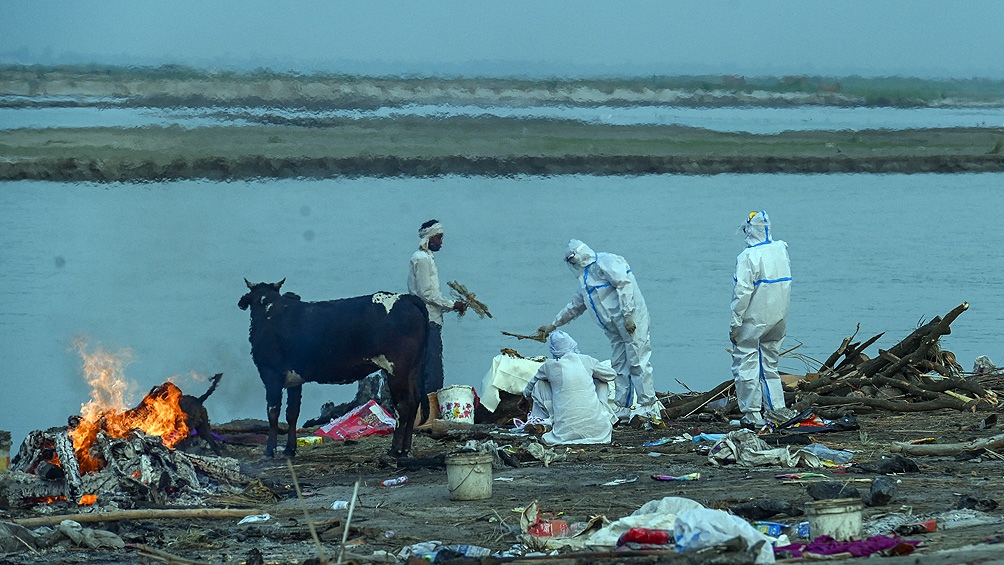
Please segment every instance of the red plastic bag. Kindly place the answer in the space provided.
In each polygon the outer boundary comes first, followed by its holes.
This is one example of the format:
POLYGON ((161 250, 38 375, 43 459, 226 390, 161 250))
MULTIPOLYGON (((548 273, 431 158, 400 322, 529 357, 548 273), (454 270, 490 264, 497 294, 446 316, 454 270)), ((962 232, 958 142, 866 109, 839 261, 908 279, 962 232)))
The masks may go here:
POLYGON ((373 399, 365 404, 356 408, 342 416, 320 427, 314 434, 340 440, 354 439, 374 435, 385 435, 393 432, 397 421, 373 399))
POLYGON ((638 527, 630 529, 620 536, 616 544, 619 547, 627 543, 634 543, 652 545, 665 545, 670 543, 670 532, 667 530, 653 529, 638 527))

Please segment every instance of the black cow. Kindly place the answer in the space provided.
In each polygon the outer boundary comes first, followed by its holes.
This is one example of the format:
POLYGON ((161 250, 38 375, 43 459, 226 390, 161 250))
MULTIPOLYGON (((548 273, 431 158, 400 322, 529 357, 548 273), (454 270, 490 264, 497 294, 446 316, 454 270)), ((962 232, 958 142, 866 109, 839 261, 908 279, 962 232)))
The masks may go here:
POLYGON ((265 456, 274 458, 283 388, 288 389, 286 413, 288 432, 285 453, 289 458, 296 454, 296 430, 303 382, 342 384, 355 382, 378 370, 384 371, 399 416, 390 454, 396 457, 406 455, 410 449, 414 424, 424 391, 420 390, 419 376, 427 342, 428 311, 422 300, 414 295, 381 292, 369 295, 331 301, 305 302, 293 293, 279 294, 283 282, 253 284, 244 279, 250 291, 237 302, 241 310, 250 307, 250 331, 251 355, 266 389, 269 432, 265 456))

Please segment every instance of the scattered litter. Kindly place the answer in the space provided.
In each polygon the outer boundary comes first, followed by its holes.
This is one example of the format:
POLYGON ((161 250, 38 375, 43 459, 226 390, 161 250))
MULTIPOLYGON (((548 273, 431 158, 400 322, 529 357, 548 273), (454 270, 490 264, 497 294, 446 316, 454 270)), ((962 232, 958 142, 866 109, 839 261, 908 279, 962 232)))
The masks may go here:
POLYGON ((662 475, 652 475, 651 479, 662 481, 695 481, 700 479, 701 473, 699 472, 694 472, 684 475, 680 476, 662 475))
POLYGON ((887 505, 895 496, 897 491, 899 480, 886 476, 879 476, 872 481, 871 488, 869 493, 864 500, 865 504, 870 507, 887 505))
POLYGON ((373 399, 365 404, 354 409, 342 416, 329 422, 321 427, 314 434, 318 436, 325 436, 339 440, 356 439, 372 435, 384 435, 393 433, 397 421, 373 399))
POLYGON ((616 543, 616 547, 621 547, 627 544, 639 544, 647 546, 662 546, 671 543, 672 537, 670 530, 642 528, 644 527, 635 527, 622 534, 616 543))
POLYGON ((767 542, 762 544, 756 558, 756 563, 774 563, 773 541, 748 522, 739 517, 720 510, 701 507, 685 511, 678 515, 673 527, 676 551, 702 548, 728 541, 738 536, 743 538, 750 547, 761 541, 767 542))
POLYGON ((616 479, 602 484, 602 486, 613 486, 623 484, 636 482, 638 479, 638 477, 634 477, 629 479, 625 478, 616 479))
POLYGON ((564 460, 567 455, 557 453, 554 449, 545 447, 539 443, 534 442, 529 444, 526 449, 532 456, 543 463, 546 468, 551 462, 564 460))
POLYGON ((765 534, 775 538, 781 535, 782 531, 788 527, 786 524, 775 522, 764 521, 760 520, 753 523, 757 530, 765 534))
POLYGON ((779 514, 785 514, 791 516, 801 515, 801 510, 794 508, 790 502, 780 499, 763 499, 745 503, 741 503, 732 505, 729 510, 734 514, 750 520, 765 520, 779 514))
POLYGON ((347 509, 349 505, 349 501, 341 500, 337 500, 332 503, 331 508, 335 510, 347 509))
POLYGON ((799 449, 815 454, 820 460, 827 461, 831 461, 838 465, 843 465, 849 462, 853 456, 853 452, 842 450, 835 450, 819 443, 812 443, 799 449))
POLYGON ((514 481, 514 477, 496 477, 492 480, 496 481, 505 482, 512 482, 514 481))
POLYGON ((788 473, 775 475, 775 478, 780 479, 794 479, 817 478, 826 478, 827 476, 823 474, 810 472, 804 473, 788 473))
POLYGON ((313 435, 312 436, 300 437, 296 437, 296 443, 298 447, 303 447, 320 445, 323 441, 323 436, 313 435))
POLYGON ((246 516, 239 521, 238 524, 239 525, 247 523, 253 523, 269 521, 271 517, 269 513, 264 513, 266 514, 250 515, 246 516))
POLYGON ((894 531, 901 535, 914 535, 924 533, 931 533, 937 531, 937 520, 933 519, 919 522, 907 523, 896 527, 894 531))
POLYGON ((384 480, 380 484, 386 487, 402 485, 408 482, 408 476, 404 475, 396 478, 384 480))

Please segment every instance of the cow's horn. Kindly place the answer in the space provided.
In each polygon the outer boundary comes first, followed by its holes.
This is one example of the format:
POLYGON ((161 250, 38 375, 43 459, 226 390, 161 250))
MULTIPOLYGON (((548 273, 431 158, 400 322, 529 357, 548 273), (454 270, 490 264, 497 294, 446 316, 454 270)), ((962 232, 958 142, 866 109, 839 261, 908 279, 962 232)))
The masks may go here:
POLYGON ((253 287, 252 283, 250 283, 245 277, 244 279, 246 284, 249 289, 252 289, 253 287))

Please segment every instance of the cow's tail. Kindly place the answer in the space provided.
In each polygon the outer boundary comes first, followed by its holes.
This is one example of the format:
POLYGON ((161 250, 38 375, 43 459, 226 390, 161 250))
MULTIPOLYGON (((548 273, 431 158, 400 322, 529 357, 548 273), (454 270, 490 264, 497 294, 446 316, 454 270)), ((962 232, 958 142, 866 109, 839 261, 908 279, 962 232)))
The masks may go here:
POLYGON ((204 394, 198 398, 199 404, 204 403, 207 398, 214 392, 218 385, 220 380, 224 374, 218 373, 212 377, 212 383, 208 390, 204 394))

